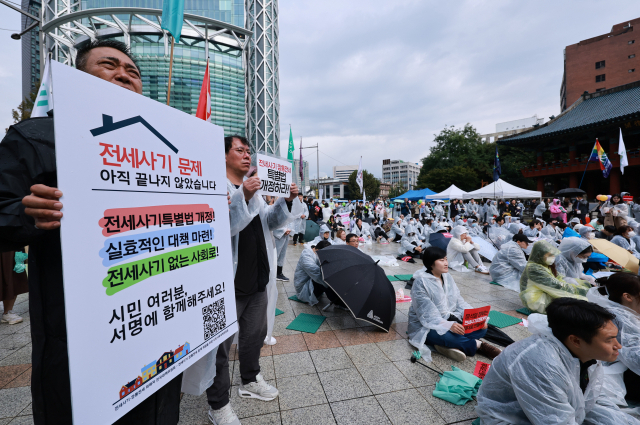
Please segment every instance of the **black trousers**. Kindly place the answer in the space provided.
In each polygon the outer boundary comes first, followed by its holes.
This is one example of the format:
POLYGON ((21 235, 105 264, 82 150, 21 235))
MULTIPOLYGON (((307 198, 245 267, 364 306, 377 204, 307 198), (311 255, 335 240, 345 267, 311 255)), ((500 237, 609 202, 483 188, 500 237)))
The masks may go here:
POLYGON ((293 243, 295 244, 299 242, 300 243, 304 243, 304 234, 302 233, 297 233, 293 235, 293 243))
POLYGON ((380 228, 378 228, 374 231, 376 239, 381 236, 386 239, 389 239, 389 237, 385 231, 380 228))
POLYGON ((326 294, 328 299, 333 303, 338 305, 345 306, 340 298, 330 287, 326 287, 323 285, 314 281, 313 283, 314 289, 314 294, 318 300, 324 292, 326 294))
POLYGON ((627 392, 626 396, 626 400, 631 401, 640 402, 640 376, 639 376, 629 369, 624 372, 623 378, 627 392))

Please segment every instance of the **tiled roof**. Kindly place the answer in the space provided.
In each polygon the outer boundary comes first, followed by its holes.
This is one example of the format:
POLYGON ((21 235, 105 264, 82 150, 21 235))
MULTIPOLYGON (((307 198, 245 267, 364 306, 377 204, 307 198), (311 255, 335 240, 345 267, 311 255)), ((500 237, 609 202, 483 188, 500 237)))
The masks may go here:
POLYGON ((564 133, 574 132, 594 127, 610 124, 638 116, 640 116, 640 84, 633 82, 627 90, 623 86, 604 92, 590 94, 583 100, 552 121, 536 129, 513 136, 500 139, 497 144, 508 145, 516 145, 554 137, 564 133))

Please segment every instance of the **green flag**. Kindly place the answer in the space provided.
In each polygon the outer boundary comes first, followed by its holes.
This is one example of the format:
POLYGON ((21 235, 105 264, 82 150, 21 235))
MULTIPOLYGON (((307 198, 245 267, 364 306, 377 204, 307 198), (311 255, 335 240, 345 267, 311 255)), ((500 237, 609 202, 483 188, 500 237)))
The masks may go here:
POLYGON ((161 28, 170 32, 174 38, 176 42, 179 42, 183 24, 184 6, 184 0, 163 0, 163 7, 161 28))
POLYGON ((292 162, 293 164, 294 160, 294 155, 293 157, 294 151, 294 145, 291 128, 290 129, 289 143, 288 154, 288 160, 292 162))

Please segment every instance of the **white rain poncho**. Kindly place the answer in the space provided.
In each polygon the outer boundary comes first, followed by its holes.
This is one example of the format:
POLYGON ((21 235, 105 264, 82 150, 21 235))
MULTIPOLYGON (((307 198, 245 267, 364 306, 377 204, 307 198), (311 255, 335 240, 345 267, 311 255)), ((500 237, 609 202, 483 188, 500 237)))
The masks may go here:
POLYGON ((501 248, 502 244, 506 243, 512 240, 513 234, 503 227, 491 227, 491 225, 488 229, 488 237, 495 246, 499 249, 501 248))
POLYGON ((315 252, 310 248, 305 248, 301 254, 294 275, 294 285, 298 299, 301 301, 306 302, 313 306, 319 302, 314 293, 314 281, 324 285, 322 274, 320 267, 320 262, 315 252))
POLYGON ((595 229, 589 226, 584 226, 579 229, 579 233, 582 239, 583 238, 585 240, 589 240, 589 238, 587 236, 587 234, 591 233, 593 238, 595 237, 595 229))
POLYGON ((527 262, 525 255, 521 247, 515 241, 511 241, 503 244, 500 249, 493 259, 489 269, 492 280, 506 288, 520 293, 520 278, 526 266, 527 262))
POLYGON ((528 226, 524 229, 523 230, 523 234, 529 238, 537 238, 540 236, 540 232, 535 226, 532 228, 529 226, 528 226))
POLYGON ((618 328, 617 340, 622 345, 616 362, 609 364, 605 364, 605 389, 610 392, 610 397, 615 400, 617 405, 626 406, 627 404, 624 398, 626 394, 626 390, 621 375, 627 368, 637 375, 640 375, 640 315, 633 310, 615 302, 610 300, 599 292, 599 288, 591 288, 587 294, 587 299, 591 302, 595 303, 605 308, 616 316, 613 321, 618 328), (624 367, 622 368, 616 363, 621 363, 624 367))
POLYGON ((478 213, 479 211, 479 205, 475 203, 470 202, 466 204, 466 211, 468 215, 474 215, 478 213))
POLYGON ((534 335, 509 346, 494 360, 480 387, 477 397, 476 413, 480 416, 482 425, 531 424, 541 425, 558 424, 576 425, 581 424, 622 425, 639 424, 637 420, 622 412, 607 399, 602 390, 604 377, 602 364, 599 360, 588 368, 589 381, 584 393, 580 387, 580 362, 553 334, 544 315, 532 314, 529 318, 529 329, 534 335))
POLYGON ((275 271, 277 268, 274 241, 270 233, 301 216, 306 208, 297 197, 292 201, 291 213, 287 207, 285 198, 279 197, 273 205, 268 205, 261 196, 255 194, 247 203, 242 186, 238 189, 228 179, 227 188, 230 198, 229 210, 232 256, 234 276, 236 272, 238 263, 238 244, 240 232, 249 225, 256 215, 260 216, 269 263, 270 271, 270 278, 266 288, 268 298, 267 309, 267 340, 271 338, 275 320, 275 312, 277 297, 276 275, 275 271))
POLYGON ((289 235, 284 233, 288 230, 290 230, 289 223, 284 225, 273 231, 273 235, 275 239, 275 242, 277 254, 277 266, 280 267, 284 266, 285 256, 286 258, 286 252, 289 240, 289 235))
POLYGON ((303 210, 301 214, 295 219, 291 225, 292 229, 292 233, 296 234, 298 233, 305 234, 306 228, 306 221, 309 215, 308 208, 303 203, 303 210), (304 218, 300 217, 304 215, 304 218))
POLYGON ((515 223, 511 223, 508 227, 508 231, 513 235, 515 235, 519 233, 521 229, 522 229, 520 225, 515 223))
POLYGON ((570 278, 583 280, 591 284, 595 283, 595 279, 591 276, 584 274, 583 263, 587 262, 585 261, 581 262, 577 256, 583 251, 592 245, 585 239, 574 237, 569 237, 563 239, 559 246, 559 250, 561 251, 561 255, 557 256, 555 261, 556 271, 563 276, 570 278))
POLYGON ((542 200, 536 207, 533 213, 533 215, 538 217, 542 217, 543 214, 547 209, 545 204, 542 200))
POLYGON ((545 239, 554 242, 559 240, 562 239, 562 234, 558 226, 554 227, 550 224, 549 224, 543 228, 541 232, 541 236, 545 239))
POLYGON ((546 262, 547 257, 557 257, 561 254, 560 250, 544 239, 534 243, 530 257, 520 280, 520 298, 524 306, 535 312, 542 313, 546 313, 546 308, 555 298, 566 297, 576 298, 586 300, 586 293, 591 286, 585 282, 579 280, 576 284, 567 282, 561 274, 555 276, 550 267, 546 262))
POLYGON ((417 246, 421 246, 421 242, 417 235, 417 229, 412 225, 408 225, 405 231, 405 235, 401 239, 400 243, 401 245, 397 252, 401 255, 405 255, 408 252, 413 252, 417 246), (414 241, 416 245, 413 244, 414 241), (412 236, 408 235, 412 234, 412 236))
POLYGON ((425 344, 426 337, 430 330, 434 330, 440 335, 446 334, 455 322, 447 320, 451 314, 462 320, 464 310, 473 308, 462 297, 453 277, 448 273, 441 274, 442 282, 423 268, 413 275, 414 281, 411 291, 411 305, 408 315, 408 326, 407 333, 409 337, 409 342, 419 350, 426 362, 431 362, 431 352, 425 344))
POLYGON ((635 242, 633 240, 629 240, 620 235, 616 235, 611 239, 611 243, 612 243, 620 247, 625 249, 634 255, 635 257, 640 259, 640 252, 637 251, 635 242))
POLYGON ((398 222, 394 222, 391 227, 389 234, 388 234, 391 240, 395 239, 398 235, 402 236, 404 234, 404 230, 400 226, 398 222))
POLYGON ((452 231, 452 236, 447 247, 447 256, 449 268, 459 272, 470 272, 474 270, 464 267, 465 260, 463 254, 475 249, 479 251, 482 248, 477 243, 463 242, 460 239, 461 235, 468 233, 467 229, 462 226, 457 226, 452 231))
POLYGON ((356 234, 359 238, 363 238, 366 240, 370 240, 371 237, 369 229, 367 224, 363 222, 361 222, 361 228, 354 224, 353 228, 352 229, 352 233, 356 234))
POLYGON ((604 203, 600 208, 602 215, 604 215, 608 212, 612 214, 615 217, 619 217, 628 218, 629 209, 627 204, 623 203, 616 204, 612 204, 610 200, 604 203))
POLYGON ((441 204, 437 204, 434 208, 434 213, 438 221, 440 220, 440 219, 444 214, 444 210, 442 205, 441 204))
POLYGON ((639 229, 640 225, 634 220, 628 221, 628 225, 632 227, 632 228, 636 234, 636 235, 630 238, 635 244, 636 248, 637 251, 639 246, 640 248, 640 238, 639 229))
POLYGON ((467 223, 469 228, 468 231, 469 235, 474 236, 478 236, 482 237, 482 230, 480 226, 476 223, 476 220, 472 219, 468 219, 467 223))
POLYGON ((495 216, 495 217, 499 216, 499 212, 496 205, 497 205, 496 201, 491 201, 490 205, 489 206, 486 211, 486 217, 487 215, 486 221, 490 223, 491 218, 495 216))
POLYGON ((321 225, 319 230, 319 234, 310 244, 310 246, 314 246, 318 244, 320 241, 325 240, 332 244, 333 244, 333 242, 330 236, 330 230, 328 226, 326 224, 322 224, 324 225, 321 225), (326 239, 324 238, 324 234, 328 232, 329 233, 329 237, 326 239))

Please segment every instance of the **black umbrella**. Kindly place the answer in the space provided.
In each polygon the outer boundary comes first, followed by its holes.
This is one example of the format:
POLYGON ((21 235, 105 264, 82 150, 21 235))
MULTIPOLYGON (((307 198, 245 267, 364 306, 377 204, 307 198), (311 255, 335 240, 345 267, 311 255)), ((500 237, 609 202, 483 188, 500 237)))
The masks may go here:
POLYGON ((554 195, 556 196, 569 197, 579 195, 584 195, 587 193, 583 190, 578 188, 567 188, 559 191, 554 195))
POLYGON ((395 315, 395 292, 383 269, 368 255, 349 245, 332 245, 316 252, 320 260, 323 279, 340 298, 349 309, 355 318, 363 320, 381 328, 388 332, 395 315))

